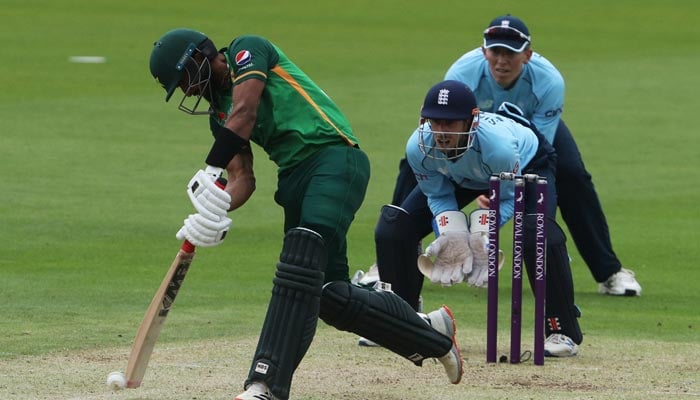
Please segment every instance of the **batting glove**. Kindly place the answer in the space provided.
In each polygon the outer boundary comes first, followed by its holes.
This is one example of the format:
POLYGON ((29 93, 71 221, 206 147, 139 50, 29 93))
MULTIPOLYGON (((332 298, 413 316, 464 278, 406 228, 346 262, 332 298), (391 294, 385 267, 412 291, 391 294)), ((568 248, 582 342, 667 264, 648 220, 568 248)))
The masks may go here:
POLYGON ((219 168, 211 167, 207 167, 206 171, 200 169, 188 183, 187 193, 192 203, 198 212, 210 220, 217 221, 226 216, 227 212, 230 207, 231 198, 229 194, 217 185, 216 181, 223 170, 219 168))
POLYGON ((212 220, 201 214, 192 214, 185 219, 182 228, 177 232, 176 237, 179 240, 187 240, 194 245, 198 247, 212 247, 221 243, 225 238, 232 223, 231 219, 227 217, 221 217, 216 220, 212 220))

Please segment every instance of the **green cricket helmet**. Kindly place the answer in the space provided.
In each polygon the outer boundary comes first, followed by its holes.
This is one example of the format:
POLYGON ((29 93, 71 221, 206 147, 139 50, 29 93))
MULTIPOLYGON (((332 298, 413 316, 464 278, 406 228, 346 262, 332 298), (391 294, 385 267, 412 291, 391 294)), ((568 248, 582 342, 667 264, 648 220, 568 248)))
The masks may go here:
POLYGON ((209 86, 211 75, 210 61, 217 56, 218 51, 210 39, 202 33, 191 29, 179 28, 168 32, 155 42, 150 58, 150 70, 153 77, 166 91, 166 102, 168 101, 183 80, 187 76, 187 90, 184 96, 188 97, 190 91, 197 87, 198 100, 193 108, 183 107, 184 97, 180 105, 180 109, 191 114, 196 113, 196 107, 209 86), (195 53, 201 53, 205 56, 199 64, 194 58, 195 53))

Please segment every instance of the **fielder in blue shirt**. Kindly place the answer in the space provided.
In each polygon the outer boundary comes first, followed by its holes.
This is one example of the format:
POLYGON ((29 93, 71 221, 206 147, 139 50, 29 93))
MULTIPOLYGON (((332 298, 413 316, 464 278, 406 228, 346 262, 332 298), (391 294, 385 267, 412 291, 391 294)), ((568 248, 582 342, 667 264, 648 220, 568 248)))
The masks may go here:
MULTIPOLYGON (((480 110, 493 112, 503 102, 516 104, 557 152, 558 160, 556 168, 558 204, 562 218, 565 222, 581 256, 588 266, 602 294, 625 296, 640 296, 642 289, 631 270, 624 268, 613 249, 605 216, 590 174, 586 169, 575 141, 561 117, 563 109, 565 84, 560 72, 543 56, 532 50, 529 30, 523 21, 511 15, 494 18, 485 31, 483 46, 472 50, 460 57, 447 71, 444 79, 457 80, 466 84, 474 91, 480 110)), ((399 173, 392 203, 397 206, 415 186, 415 180, 405 160, 401 160, 399 173)))
MULTIPOLYGON (((419 185, 399 204, 384 206, 375 232, 377 240, 377 263, 382 281, 391 282, 393 290, 411 304, 416 305, 423 280, 416 261, 415 250, 417 242, 434 231, 437 237, 427 248, 425 254, 435 259, 427 274, 432 282, 448 286, 466 281, 475 286, 485 286, 487 282, 487 236, 474 217, 468 225, 466 216, 460 210, 488 191, 490 178, 493 173, 509 172, 517 175, 534 174, 547 179, 548 223, 546 242, 546 328, 545 355, 559 357, 575 356, 583 337, 577 320, 579 313, 574 301, 574 291, 564 233, 554 220, 556 212, 556 153, 550 144, 521 114, 516 105, 506 103, 499 105, 498 113, 480 112, 473 93, 463 82, 446 80, 432 87, 426 95, 421 112, 421 124, 408 140, 406 148, 407 160, 419 185)), ((524 260, 532 286, 535 274, 535 246, 534 241, 536 198, 534 184, 528 183, 526 187, 524 260)), ((513 185, 502 184, 500 208, 502 226, 513 216, 513 185)))

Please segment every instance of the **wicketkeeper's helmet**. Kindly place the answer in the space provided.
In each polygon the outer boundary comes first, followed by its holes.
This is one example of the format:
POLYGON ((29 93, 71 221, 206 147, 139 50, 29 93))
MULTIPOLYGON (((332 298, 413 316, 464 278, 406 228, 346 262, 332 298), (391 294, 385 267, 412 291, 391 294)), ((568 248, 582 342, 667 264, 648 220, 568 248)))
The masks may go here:
POLYGON ((445 80, 431 87, 426 96, 421 111, 421 117, 419 127, 419 147, 422 153, 431 158, 450 159, 458 158, 468 150, 472 143, 474 133, 476 133, 479 121, 479 111, 474 94, 466 84, 453 80, 445 80), (470 124, 470 131, 456 132, 436 132, 431 129, 430 120, 461 120, 470 124), (462 135, 456 147, 446 149, 436 144, 435 134, 453 134, 462 135))

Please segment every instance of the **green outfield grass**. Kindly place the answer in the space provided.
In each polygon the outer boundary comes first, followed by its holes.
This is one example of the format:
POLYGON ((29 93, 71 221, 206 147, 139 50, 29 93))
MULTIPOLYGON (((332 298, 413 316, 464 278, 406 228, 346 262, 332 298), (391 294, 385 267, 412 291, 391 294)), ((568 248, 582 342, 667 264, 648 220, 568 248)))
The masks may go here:
MULTIPOLYGON (((641 298, 614 298, 597 295, 595 282, 571 244, 577 301, 584 313, 581 323, 587 343, 610 337, 700 344, 698 244, 700 141, 696 122, 700 76, 697 72, 700 3, 692 0, 648 1, 501 1, 497 2, 349 1, 273 1, 237 4, 215 1, 4 0, 3 7, 0 116, 1 138, 0 242, 4 243, 0 266, 0 363, 21 356, 129 345, 146 308, 179 247, 174 234, 192 208, 185 193, 186 183, 202 164, 211 142, 206 117, 189 117, 167 102, 147 70, 151 43, 167 30, 184 25, 202 30, 221 48, 238 34, 257 33, 274 41, 343 108, 370 158, 373 170, 368 194, 348 237, 351 269, 365 268, 374 261, 373 230, 381 205, 390 200, 398 161, 403 153, 406 139, 415 127, 423 95, 457 57, 480 44, 481 33, 490 18, 509 11, 523 18, 532 30, 534 47, 557 65, 567 81, 564 117, 575 137, 603 202, 616 251, 625 265, 634 270, 644 290, 641 298), (106 56, 104 64, 70 64, 69 56, 106 56)), ((281 211, 271 199, 276 185, 275 167, 256 149, 257 192, 241 210, 231 214, 235 225, 223 246, 200 250, 160 339, 166 344, 193 340, 250 338, 258 334, 269 296, 272 276, 281 244, 281 211)), ((485 292, 464 286, 446 289, 426 284, 424 294, 428 308, 447 302, 465 326, 485 327, 485 292)), ((508 284, 501 291, 505 302, 508 284)))

